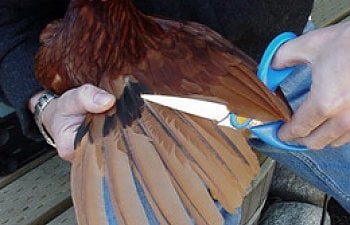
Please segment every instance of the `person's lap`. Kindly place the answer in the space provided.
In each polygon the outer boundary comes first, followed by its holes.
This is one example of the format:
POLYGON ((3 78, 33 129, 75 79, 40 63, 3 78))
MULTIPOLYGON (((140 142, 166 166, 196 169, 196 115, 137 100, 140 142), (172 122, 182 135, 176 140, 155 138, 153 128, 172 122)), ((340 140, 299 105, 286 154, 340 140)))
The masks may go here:
MULTIPOLYGON (((350 144, 348 144, 338 148, 326 148, 319 151, 297 152, 289 152, 287 153, 282 150, 275 149, 257 140, 252 140, 251 142, 254 147, 268 156, 276 160, 304 178, 321 190, 331 195, 350 213, 350 181, 349 177, 350 173, 350 144)), ((306 66, 301 66, 295 70, 297 71, 287 80, 282 85, 282 89, 294 111, 298 107, 303 98, 308 92, 311 82, 311 72, 306 66)))

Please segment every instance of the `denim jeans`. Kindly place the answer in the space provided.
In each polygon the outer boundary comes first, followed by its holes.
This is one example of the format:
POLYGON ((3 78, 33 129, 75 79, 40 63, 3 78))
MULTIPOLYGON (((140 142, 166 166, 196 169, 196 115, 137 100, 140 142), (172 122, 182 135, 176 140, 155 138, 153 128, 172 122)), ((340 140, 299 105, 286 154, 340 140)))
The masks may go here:
MULTIPOLYGON (((267 145, 258 140, 253 139, 251 142, 254 147, 268 156, 276 160, 296 173, 321 190, 327 193, 333 197, 350 213, 350 144, 349 144, 336 148, 327 147, 319 151, 295 152, 286 152, 267 145)), ((297 109, 298 107, 309 90, 311 82, 311 70, 305 66, 301 66, 295 70, 294 74, 287 79, 281 86, 293 110, 297 109)))
MULTIPOLYGON (((103 182, 104 196, 103 194, 105 205, 105 211, 107 218, 108 224, 111 225, 116 225, 120 224, 118 221, 118 219, 114 213, 113 206, 112 207, 110 192, 107 183, 106 179, 103 179, 102 184, 103 182)), ((150 225, 159 225, 159 222, 157 220, 153 210, 148 202, 145 194, 140 184, 136 178, 135 182, 137 190, 146 214, 150 225)), ((225 220, 225 225, 238 225, 240 221, 241 217, 241 209, 239 208, 237 209, 235 214, 231 214, 222 208, 222 206, 218 203, 215 204, 223 216, 225 220)))

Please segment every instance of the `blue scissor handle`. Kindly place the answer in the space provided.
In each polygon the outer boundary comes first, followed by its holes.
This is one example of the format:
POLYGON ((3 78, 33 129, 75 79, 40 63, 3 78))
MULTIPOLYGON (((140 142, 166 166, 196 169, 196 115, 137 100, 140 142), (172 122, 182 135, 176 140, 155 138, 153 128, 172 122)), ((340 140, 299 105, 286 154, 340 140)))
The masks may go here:
POLYGON ((294 67, 290 67, 278 70, 271 68, 271 62, 276 52, 281 45, 288 41, 297 37, 294 33, 290 32, 284 32, 273 39, 266 49, 263 55, 260 63, 258 69, 257 73, 258 77, 271 91, 275 91, 276 89, 284 79, 288 77, 294 69, 294 67))
POLYGON ((252 133, 253 134, 258 137, 263 141, 268 144, 279 149, 285 150, 288 151, 307 151, 308 149, 307 147, 300 145, 290 145, 280 140, 277 134, 279 129, 285 123, 282 121, 277 121, 275 122, 269 123, 257 126, 251 126, 249 129, 252 133))
MULTIPOLYGON (((271 62, 276 52, 281 45, 290 40, 296 38, 295 34, 291 32, 284 32, 273 39, 266 49, 262 57, 258 70, 257 74, 259 78, 271 91, 275 91, 282 81, 288 77, 294 69, 294 67, 284 68, 286 69, 276 70, 271 68, 271 62)), ((277 135, 278 131, 283 124, 282 120, 281 121, 274 122, 249 128, 254 135, 258 137, 266 143, 274 147, 285 150, 292 151, 305 151, 309 149, 305 146, 295 145, 291 145, 287 144, 279 139, 277 135)))

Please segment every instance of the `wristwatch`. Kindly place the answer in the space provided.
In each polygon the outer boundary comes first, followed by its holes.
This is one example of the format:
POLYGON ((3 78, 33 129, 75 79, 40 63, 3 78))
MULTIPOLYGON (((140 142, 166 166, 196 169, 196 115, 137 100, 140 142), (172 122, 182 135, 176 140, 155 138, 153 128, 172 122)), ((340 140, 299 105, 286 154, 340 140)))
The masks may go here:
POLYGON ((41 114, 42 112, 46 107, 49 103, 51 101, 56 98, 58 97, 51 92, 49 91, 44 91, 39 98, 35 106, 34 111, 34 118, 40 132, 48 144, 56 148, 56 146, 53 140, 47 132, 43 125, 42 120, 42 116, 41 114))

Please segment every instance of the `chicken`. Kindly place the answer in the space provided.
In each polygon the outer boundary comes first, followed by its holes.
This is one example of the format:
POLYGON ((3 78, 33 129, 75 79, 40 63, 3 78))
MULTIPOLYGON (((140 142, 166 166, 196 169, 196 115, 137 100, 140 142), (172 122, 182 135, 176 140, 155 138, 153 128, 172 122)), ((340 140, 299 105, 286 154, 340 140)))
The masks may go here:
POLYGON ((218 34, 204 25, 192 22, 179 22, 145 15, 136 9, 131 0, 71 0, 65 17, 48 25, 41 34, 41 45, 37 53, 35 69, 37 77, 44 87, 58 94, 88 82, 116 95, 117 105, 103 114, 88 114, 78 131, 75 144, 76 148, 71 176, 72 194, 77 220, 80 225, 97 225, 112 224, 117 219, 119 224, 149 224, 148 218, 137 190, 141 189, 160 224, 192 224, 192 219, 198 224, 223 224, 223 218, 213 202, 217 199, 227 211, 232 213, 241 203, 259 169, 257 158, 250 148, 241 132, 219 127, 212 121, 192 116, 144 101, 140 97, 140 93, 152 93, 192 97, 225 103, 230 110, 238 115, 257 119, 262 121, 289 120, 290 112, 288 105, 259 81, 255 75, 256 63, 218 34))

